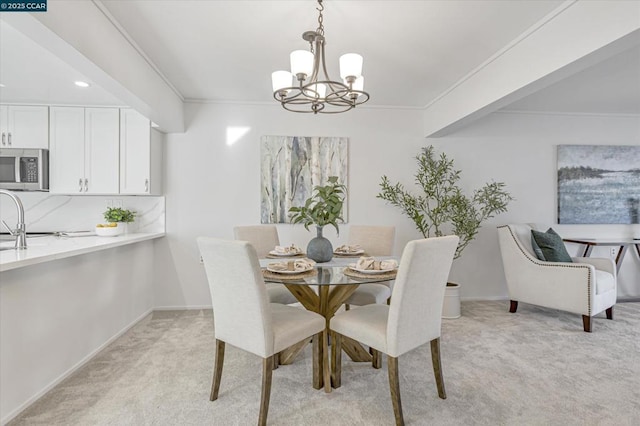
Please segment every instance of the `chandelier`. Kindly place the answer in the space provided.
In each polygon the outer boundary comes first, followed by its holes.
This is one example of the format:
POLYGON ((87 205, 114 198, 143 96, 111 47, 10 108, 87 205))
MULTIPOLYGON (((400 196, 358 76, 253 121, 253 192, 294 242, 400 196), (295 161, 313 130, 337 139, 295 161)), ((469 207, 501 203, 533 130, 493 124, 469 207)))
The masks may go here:
POLYGON ((363 91, 364 81, 362 74, 362 67, 363 59, 361 55, 353 53, 348 53, 341 56, 339 60, 341 81, 332 81, 327 72, 325 58, 325 42, 323 22, 323 9, 322 0, 318 0, 319 7, 318 28, 314 31, 307 31, 303 33, 302 38, 309 43, 310 49, 293 51, 290 55, 291 71, 277 71, 272 74, 272 82, 274 93, 274 98, 288 111, 304 113, 339 113, 348 111, 369 100, 369 94, 363 91))

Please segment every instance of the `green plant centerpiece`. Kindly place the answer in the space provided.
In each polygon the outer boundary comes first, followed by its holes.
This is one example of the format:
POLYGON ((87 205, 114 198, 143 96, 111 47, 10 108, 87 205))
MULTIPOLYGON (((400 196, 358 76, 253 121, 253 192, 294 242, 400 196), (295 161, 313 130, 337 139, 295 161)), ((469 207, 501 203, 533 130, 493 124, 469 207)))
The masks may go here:
POLYGON ((338 176, 329 176, 327 185, 321 186, 315 186, 311 195, 302 207, 290 207, 289 214, 292 223, 297 224, 302 223, 308 231, 310 226, 315 225, 317 232, 317 236, 310 241, 307 247, 307 256, 318 263, 330 261, 333 256, 333 248, 330 241, 322 236, 322 230, 325 225, 332 225, 339 234, 339 228, 338 223, 343 221, 342 213, 346 191, 346 186, 338 182, 338 176))
POLYGON ((109 207, 104 213, 104 218, 106 221, 111 223, 116 222, 130 223, 135 220, 136 212, 130 210, 119 208, 113 208, 109 207))
POLYGON ((437 156, 433 146, 423 147, 421 153, 416 156, 418 170, 415 176, 415 182, 423 192, 417 196, 411 193, 400 183, 392 184, 387 176, 383 176, 380 184, 381 192, 376 196, 399 208, 415 223, 416 227, 425 238, 454 234, 460 237, 460 241, 454 258, 459 258, 465 247, 475 238, 483 221, 507 211, 507 205, 513 198, 505 189, 505 184, 501 182, 487 183, 470 196, 465 195, 459 185, 461 171, 454 169, 453 161, 443 153, 437 156))

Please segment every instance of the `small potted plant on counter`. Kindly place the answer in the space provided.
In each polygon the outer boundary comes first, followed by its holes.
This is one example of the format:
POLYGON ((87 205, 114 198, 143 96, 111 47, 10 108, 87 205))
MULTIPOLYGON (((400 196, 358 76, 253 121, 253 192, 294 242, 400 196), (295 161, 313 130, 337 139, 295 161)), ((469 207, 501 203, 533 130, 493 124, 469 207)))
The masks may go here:
POLYGON ((135 220, 136 212, 126 209, 109 207, 104 213, 103 216, 107 223, 105 224, 98 224, 96 227, 96 234, 102 236, 113 236, 120 235, 127 232, 127 224, 132 222, 135 220))
POLYGON ((342 212, 346 190, 345 184, 338 183, 338 176, 330 176, 327 185, 314 187, 312 196, 306 200, 304 206, 298 207, 291 207, 289 211, 292 223, 302 223, 308 231, 311 225, 316 225, 317 236, 310 241, 307 247, 307 256, 311 259, 317 262, 328 262, 333 256, 333 248, 329 240, 323 237, 322 230, 325 225, 332 225, 339 233, 338 221, 343 222, 342 212))

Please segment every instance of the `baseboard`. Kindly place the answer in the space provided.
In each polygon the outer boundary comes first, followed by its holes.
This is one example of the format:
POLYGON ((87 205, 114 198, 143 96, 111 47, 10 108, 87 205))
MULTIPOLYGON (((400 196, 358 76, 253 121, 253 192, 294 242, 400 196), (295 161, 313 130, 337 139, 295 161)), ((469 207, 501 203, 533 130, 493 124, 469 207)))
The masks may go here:
POLYGON ((176 305, 174 306, 158 306, 153 308, 153 311, 171 311, 192 310, 212 310, 212 305, 176 305))
POLYGON ((508 301, 509 299, 508 297, 502 296, 494 296, 490 297, 461 297, 461 302, 468 301, 508 301))
POLYGON ((5 425, 16 417, 36 401, 49 391, 83 366, 93 358, 101 351, 120 337, 146 317, 153 312, 154 309, 149 309, 118 332, 97 348, 91 352, 49 384, 42 389, 2 419, 0 419, 0 425, 4 426, 5 425))
POLYGON ((620 303, 635 302, 640 302, 640 298, 636 297, 631 297, 629 298, 622 298, 618 299, 616 303, 620 303))

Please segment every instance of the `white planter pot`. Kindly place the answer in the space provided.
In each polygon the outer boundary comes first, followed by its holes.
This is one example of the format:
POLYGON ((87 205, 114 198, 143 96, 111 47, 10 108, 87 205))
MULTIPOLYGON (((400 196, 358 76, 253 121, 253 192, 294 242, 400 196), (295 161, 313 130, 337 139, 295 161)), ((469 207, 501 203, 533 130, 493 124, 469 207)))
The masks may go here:
POLYGON ((448 282, 446 287, 444 299, 443 303, 442 318, 447 319, 453 319, 461 317, 460 300, 460 285, 456 283, 450 283, 448 282))

